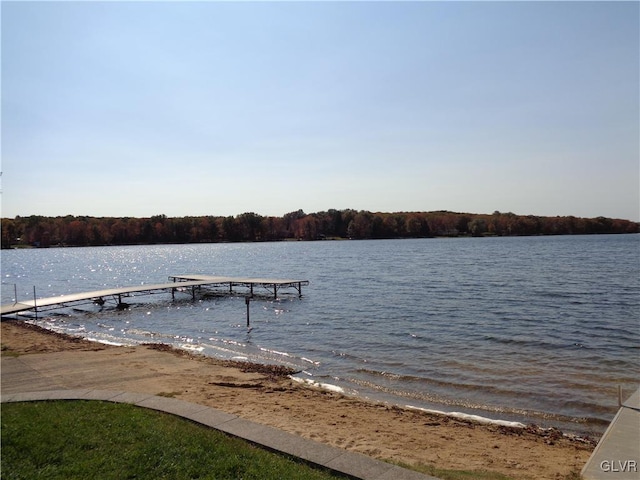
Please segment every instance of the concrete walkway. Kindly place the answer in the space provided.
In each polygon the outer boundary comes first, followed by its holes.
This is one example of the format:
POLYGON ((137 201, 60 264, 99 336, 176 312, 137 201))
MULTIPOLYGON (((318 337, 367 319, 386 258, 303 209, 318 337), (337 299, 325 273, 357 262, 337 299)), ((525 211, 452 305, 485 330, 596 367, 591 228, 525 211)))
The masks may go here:
POLYGON ((582 471, 582 475, 585 480, 640 480, 640 388, 628 399, 624 402, 608 428, 600 440, 597 446, 582 471))
MULTIPOLYGON (((142 393, 88 388, 67 389, 68 381, 64 381, 66 372, 63 365, 57 365, 55 376, 44 374, 47 355, 27 355, 18 357, 1 357, 1 394, 0 399, 2 403, 11 402, 57 400, 97 400, 131 404, 176 415, 221 431, 273 451, 299 458, 307 462, 357 479, 370 480, 436 480, 435 478, 389 464, 361 454, 350 452, 307 439, 270 427, 243 419, 233 415, 205 406, 187 402, 181 400, 142 393)), ((92 378, 92 383, 99 384, 101 375, 108 371, 92 364, 91 371, 83 371, 92 378)), ((109 384, 109 379, 105 378, 105 384, 109 384)))

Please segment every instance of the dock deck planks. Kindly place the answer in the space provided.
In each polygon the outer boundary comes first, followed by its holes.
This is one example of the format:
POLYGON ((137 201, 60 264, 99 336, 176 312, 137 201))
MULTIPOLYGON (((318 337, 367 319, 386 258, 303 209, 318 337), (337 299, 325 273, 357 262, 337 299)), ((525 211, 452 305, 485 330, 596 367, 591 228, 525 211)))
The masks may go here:
POLYGON ((272 288, 275 297, 280 288, 294 287, 301 296, 301 286, 310 284, 307 280, 273 279, 238 277, 229 277, 194 274, 192 275, 178 275, 168 277, 173 281, 165 283, 122 287, 71 294, 32 300, 27 300, 0 306, 0 315, 8 315, 33 310, 68 307, 80 303, 110 297, 125 297, 150 294, 161 291, 169 291, 173 292, 191 287, 193 295, 195 287, 210 286, 228 286, 231 293, 234 286, 241 286, 248 287, 253 296, 253 286, 262 286, 266 288, 272 288))

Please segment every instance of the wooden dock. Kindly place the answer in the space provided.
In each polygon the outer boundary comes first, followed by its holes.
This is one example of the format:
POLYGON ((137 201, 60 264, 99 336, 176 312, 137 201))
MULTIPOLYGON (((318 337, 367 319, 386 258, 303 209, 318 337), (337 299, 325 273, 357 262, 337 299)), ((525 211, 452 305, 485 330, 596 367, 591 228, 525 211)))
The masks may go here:
POLYGON ((310 283, 306 280, 279 279, 234 277, 212 276, 196 274, 190 275, 180 275, 170 276, 169 279, 179 283, 196 281, 204 282, 209 286, 223 286, 228 287, 229 292, 233 293, 233 288, 238 286, 249 288, 250 296, 254 296, 254 287, 262 287, 273 293, 274 298, 277 298, 278 291, 283 288, 295 288, 300 296, 302 295, 302 286, 310 283))
POLYGON ((196 292, 203 287, 216 288, 223 293, 234 294, 234 287, 241 287, 248 288, 248 295, 254 297, 254 288, 259 287, 265 288, 276 299, 280 289, 287 288, 294 288, 300 297, 302 293, 302 286, 310 284, 307 280, 275 279, 213 276, 194 274, 190 275, 177 275, 168 277, 172 281, 167 283, 122 287, 43 298, 22 301, 0 306, 0 315, 2 316, 31 311, 37 312, 52 309, 73 307, 88 303, 102 305, 108 300, 114 300, 117 306, 124 305, 123 298, 166 292, 171 292, 173 298, 176 292, 189 293, 195 300, 196 292))

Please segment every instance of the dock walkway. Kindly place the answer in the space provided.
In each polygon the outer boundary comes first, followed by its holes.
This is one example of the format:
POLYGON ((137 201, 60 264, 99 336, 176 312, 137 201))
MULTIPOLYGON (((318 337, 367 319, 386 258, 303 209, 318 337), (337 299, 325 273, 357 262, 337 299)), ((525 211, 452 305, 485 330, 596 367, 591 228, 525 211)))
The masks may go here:
POLYGON ((302 286, 310 284, 307 280, 275 279, 213 276, 196 274, 184 275, 169 276, 171 282, 155 284, 121 287, 43 298, 21 301, 0 306, 0 316, 9 315, 29 311, 38 311, 76 306, 89 303, 104 303, 106 299, 113 298, 118 305, 122 305, 122 298, 152 294, 164 291, 170 291, 173 297, 177 291, 190 293, 195 299, 196 290, 201 287, 224 287, 226 292, 233 293, 233 288, 239 286, 249 288, 249 295, 254 296, 254 287, 265 287, 276 299, 279 290, 283 288, 295 288, 300 296, 302 295, 302 286))
POLYGON ((229 292, 233 292, 233 287, 238 286, 246 287, 250 289, 250 294, 254 295, 254 287, 262 287, 273 293, 275 299, 280 288, 295 288, 300 296, 302 293, 301 287, 309 284, 308 280, 280 279, 258 278, 213 276, 197 274, 190 274, 188 275, 178 275, 170 276, 169 279, 179 283, 198 281, 203 282, 207 285, 218 286, 228 286, 229 292))
POLYGON ((582 471, 582 475, 585 480, 640 480, 640 387, 630 398, 621 405, 619 410, 601 439, 582 471))

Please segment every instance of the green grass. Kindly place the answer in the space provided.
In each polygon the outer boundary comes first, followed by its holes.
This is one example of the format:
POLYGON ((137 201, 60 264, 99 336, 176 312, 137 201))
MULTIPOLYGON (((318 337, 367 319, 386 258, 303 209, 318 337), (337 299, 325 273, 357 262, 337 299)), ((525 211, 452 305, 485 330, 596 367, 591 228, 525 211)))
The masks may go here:
POLYGON ((334 479, 339 477, 286 457, 265 451, 239 439, 229 437, 219 432, 174 416, 125 404, 91 401, 55 401, 2 404, 1 416, 2 464, 1 479, 84 479, 89 478, 112 479, 268 479, 334 479))

